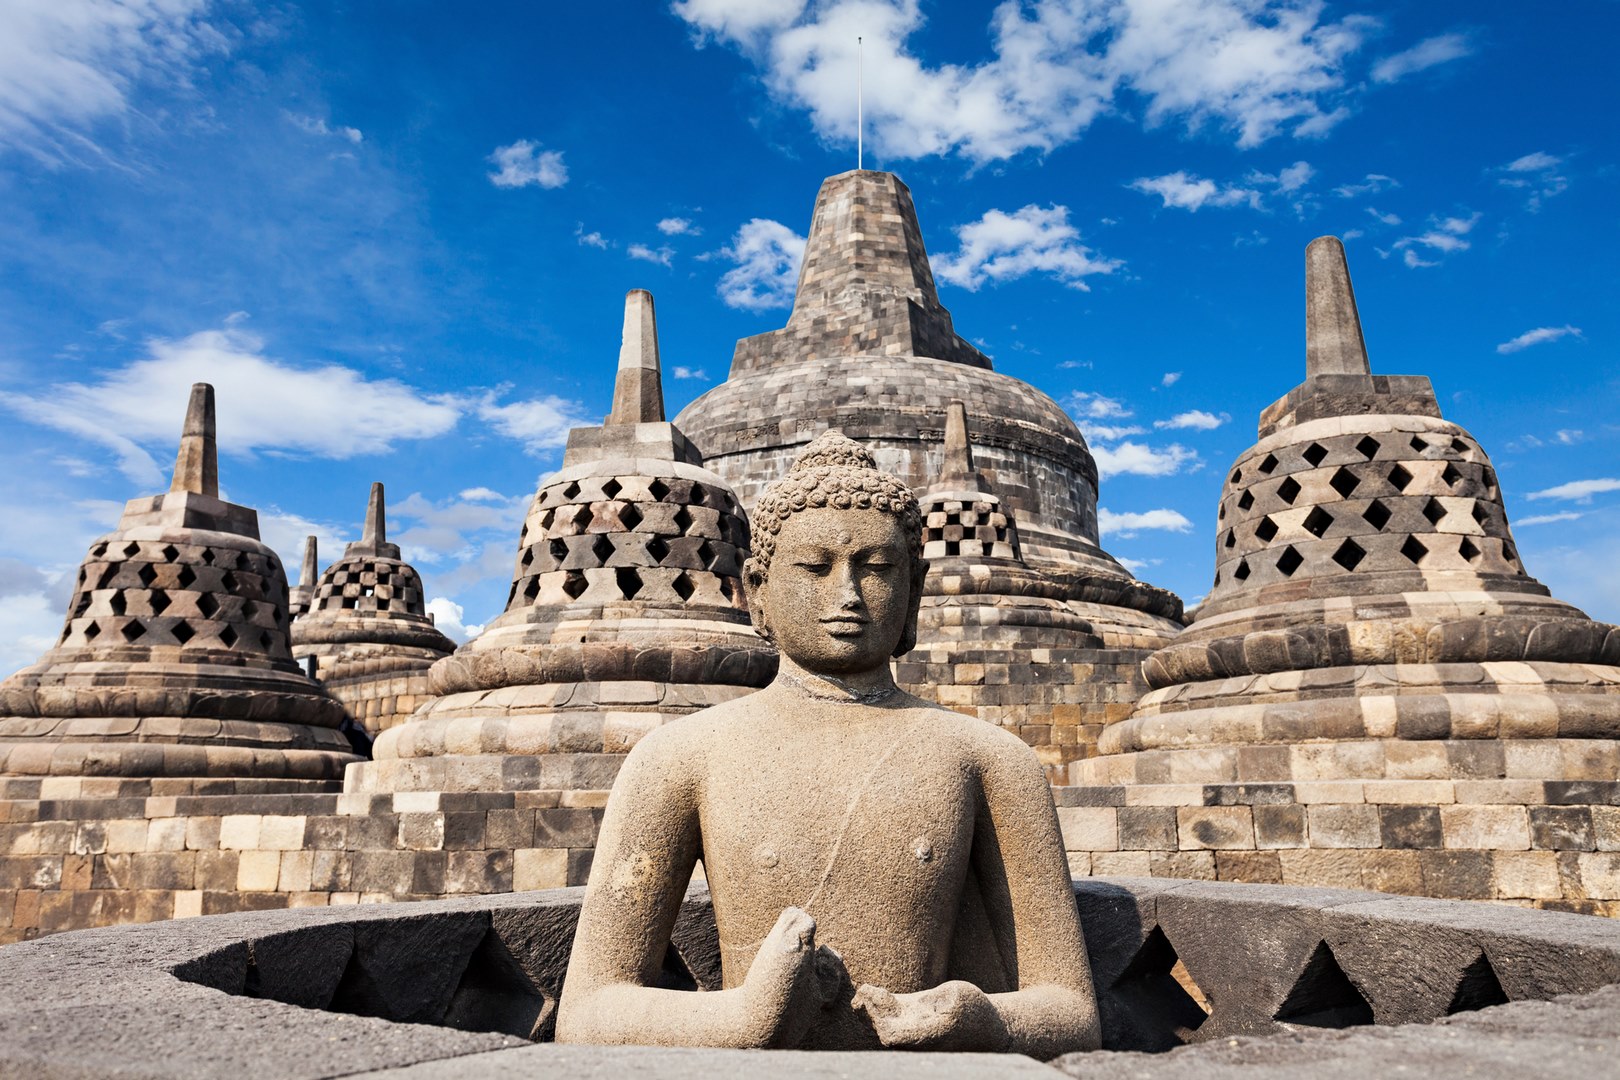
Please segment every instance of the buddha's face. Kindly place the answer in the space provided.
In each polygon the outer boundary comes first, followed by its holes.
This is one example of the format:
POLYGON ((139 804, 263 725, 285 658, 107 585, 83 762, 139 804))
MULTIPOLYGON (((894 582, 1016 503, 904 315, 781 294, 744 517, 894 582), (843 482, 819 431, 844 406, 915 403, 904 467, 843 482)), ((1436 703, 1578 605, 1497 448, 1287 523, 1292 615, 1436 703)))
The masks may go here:
POLYGON ((895 515, 877 510, 844 510, 829 507, 808 509, 790 515, 781 526, 768 574, 755 597, 776 646, 801 667, 822 674, 846 676, 875 669, 887 663, 899 643, 917 602, 913 595, 913 560, 901 523, 895 515))

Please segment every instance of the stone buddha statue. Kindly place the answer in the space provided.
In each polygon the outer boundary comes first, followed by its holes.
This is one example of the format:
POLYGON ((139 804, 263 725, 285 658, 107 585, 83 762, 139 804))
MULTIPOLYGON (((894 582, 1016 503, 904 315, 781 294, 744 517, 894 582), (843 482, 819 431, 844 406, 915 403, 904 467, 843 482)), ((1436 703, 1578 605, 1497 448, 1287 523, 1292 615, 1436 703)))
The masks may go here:
POLYGON ((891 677, 889 659, 911 649, 925 573, 917 499, 857 444, 831 431, 811 443, 789 473, 762 493, 754 512, 754 549, 745 571, 754 626, 782 653, 779 675, 765 690, 675 720, 644 737, 629 755, 609 799, 560 1004, 557 1039, 569 1042, 770 1048, 1012 1051, 1043 1058, 1098 1046, 1100 1034, 1089 968, 1050 791, 1033 751, 1012 734, 901 692, 891 677), (684 891, 700 858, 710 888, 722 959, 724 989, 706 994, 659 989, 658 978, 684 891))

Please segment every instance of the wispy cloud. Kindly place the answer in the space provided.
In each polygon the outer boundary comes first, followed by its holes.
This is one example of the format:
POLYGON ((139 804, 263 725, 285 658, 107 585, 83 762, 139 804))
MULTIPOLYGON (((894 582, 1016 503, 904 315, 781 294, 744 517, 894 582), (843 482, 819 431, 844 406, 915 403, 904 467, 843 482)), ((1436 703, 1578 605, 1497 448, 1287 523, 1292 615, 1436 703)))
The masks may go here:
POLYGON ((1561 327, 1541 327, 1530 330, 1496 346, 1496 351, 1500 354, 1511 354, 1536 345, 1552 342, 1567 337, 1582 337, 1581 329, 1572 325, 1567 324, 1561 327))
POLYGON ((1141 531, 1156 530, 1184 533, 1192 530, 1192 523, 1178 511, 1166 508, 1156 509, 1143 512, 1132 512, 1116 513, 1105 507, 1098 507, 1098 526, 1101 535, 1129 538, 1141 531))
POLYGON ((1518 519, 1514 523, 1515 528, 1520 528, 1580 519, 1585 515, 1581 512, 1575 511, 1565 511, 1556 513, 1540 515, 1533 515, 1518 519))
POLYGON ((1190 410, 1176 415, 1166 420, 1155 421, 1153 426, 1157 429, 1174 429, 1213 430, 1230 421, 1230 415, 1224 412, 1217 415, 1201 410, 1190 410))
POLYGON ((633 259, 650 262, 668 267, 672 265, 674 253, 673 249, 667 246, 654 249, 647 245, 640 243, 632 243, 626 250, 628 256, 633 259))
POLYGON ((1428 38, 1408 49, 1385 58, 1374 65, 1371 72, 1372 79, 1379 83, 1392 83, 1413 74, 1472 54, 1473 49, 1467 37, 1459 33, 1449 33, 1428 38))
POLYGON ((504 386, 494 391, 486 392, 473 406, 474 415, 488 423, 497 433, 520 442, 529 454, 539 454, 564 446, 570 429, 590 422, 580 404, 554 395, 503 403, 498 399, 511 386, 504 386))
POLYGON ((691 368, 686 366, 676 365, 673 369, 673 377, 678 380, 708 380, 706 370, 699 368, 691 368))
POLYGON ((1227 207, 1245 204, 1258 209, 1261 195, 1257 190, 1230 185, 1221 186, 1210 180, 1179 170, 1162 176, 1138 178, 1126 186, 1142 193, 1161 197, 1163 208, 1177 208, 1195 212, 1204 206, 1227 207))
POLYGON ((736 265, 720 278, 718 288, 722 301, 729 307, 757 311, 792 305, 799 268, 807 240, 788 227, 774 220, 755 218, 740 227, 729 245, 719 253, 736 265))
POLYGON ((1173 475, 1183 471, 1184 466, 1198 467, 1198 456, 1196 452, 1177 443, 1159 448, 1128 440, 1112 447, 1091 447, 1093 455, 1102 479, 1123 475, 1136 475, 1154 477, 1173 475))
POLYGON ((1438 265, 1437 261, 1424 259, 1420 253, 1420 248, 1430 254, 1444 255, 1467 250, 1471 246, 1466 237, 1482 217, 1476 212, 1466 218, 1454 216, 1432 219, 1433 227, 1421 234, 1401 238, 1394 243, 1393 248, 1404 252, 1404 262, 1409 267, 1430 267, 1438 265))
POLYGON ((1400 186, 1396 180, 1388 176, 1380 174, 1367 174, 1362 182, 1339 185, 1333 189, 1333 194, 1341 198, 1354 198, 1369 194, 1375 194, 1387 189, 1400 186))
POLYGON ((1401 225, 1403 223, 1401 218, 1397 214, 1381 212, 1375 208, 1371 207, 1366 208, 1367 213, 1381 224, 1392 227, 1401 225))
POLYGON ((284 113, 288 120, 302 130, 309 134, 322 137, 338 137, 358 146, 363 140, 363 134, 357 129, 351 126, 331 126, 324 118, 289 112, 284 113))
POLYGON ((609 243, 600 231, 586 231, 582 222, 576 225, 575 235, 577 243, 582 246, 588 246, 604 250, 609 247, 609 243))
POLYGON ((569 174, 561 151, 543 150, 539 143, 525 139, 497 148, 486 159, 498 168, 487 176, 495 186, 503 188, 520 188, 533 185, 548 189, 560 188, 568 182, 569 174))
POLYGON ((1528 494, 1527 498, 1531 500, 1549 499, 1567 501, 1589 502, 1594 495, 1620 491, 1620 479, 1612 478, 1600 478, 1574 481, 1528 494))
POLYGON ((973 292, 986 283, 999 283, 1035 274, 1045 275, 1073 288, 1087 291, 1086 277, 1112 274, 1123 265, 1120 261, 1102 256, 1080 242, 1080 232, 1068 221, 1069 208, 1059 205, 1044 207, 1030 205, 1011 213, 996 209, 988 211, 980 219, 957 228, 959 250, 934 257, 933 266, 936 278, 973 292))
POLYGON ((1183 372, 1166 372, 1161 378, 1161 386, 1167 388, 1176 384, 1181 379, 1183 372))
POLYGON ((1538 150, 1490 171, 1496 173, 1499 186, 1526 191, 1526 207, 1532 212, 1539 212, 1544 200, 1560 194, 1569 188, 1568 178, 1562 173, 1563 159, 1538 150))
POLYGON ((657 229, 666 236, 691 235, 699 235, 701 231, 690 219, 682 217, 670 217, 660 220, 657 224, 657 229))

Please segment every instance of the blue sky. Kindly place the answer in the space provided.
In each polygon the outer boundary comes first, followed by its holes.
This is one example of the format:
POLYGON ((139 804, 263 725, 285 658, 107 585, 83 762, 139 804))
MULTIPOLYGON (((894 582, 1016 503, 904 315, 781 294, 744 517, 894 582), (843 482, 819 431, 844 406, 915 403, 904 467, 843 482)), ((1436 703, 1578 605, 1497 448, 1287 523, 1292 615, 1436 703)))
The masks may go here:
POLYGON ((1197 600, 1210 583, 1216 504, 1227 464, 1253 441, 1257 412, 1303 377, 1303 245, 1329 231, 1346 238, 1374 371, 1430 375, 1447 416, 1478 437, 1496 462, 1529 571, 1598 618, 1620 619, 1619 236, 1614 3, 1361 5, 1230 0, 1041 0, 999 4, 890 0, 682 0, 676 3, 256 4, 203 0, 14 0, 0 6, 0 461, 8 479, 0 521, 0 669, 29 663, 57 634, 76 563, 130 497, 164 489, 189 382, 217 383, 226 495, 259 509, 265 536, 292 563, 305 532, 319 534, 327 561, 358 533, 371 480, 388 484, 393 534, 421 570, 443 626, 459 635, 499 612, 525 507, 570 428, 607 412, 625 290, 655 292, 671 413, 724 377, 736 338, 781 326, 818 182, 854 165, 854 37, 864 37, 867 166, 896 170, 913 190, 946 305, 1002 371, 1033 382, 1075 413, 1103 467, 1104 545, 1145 579, 1197 600))

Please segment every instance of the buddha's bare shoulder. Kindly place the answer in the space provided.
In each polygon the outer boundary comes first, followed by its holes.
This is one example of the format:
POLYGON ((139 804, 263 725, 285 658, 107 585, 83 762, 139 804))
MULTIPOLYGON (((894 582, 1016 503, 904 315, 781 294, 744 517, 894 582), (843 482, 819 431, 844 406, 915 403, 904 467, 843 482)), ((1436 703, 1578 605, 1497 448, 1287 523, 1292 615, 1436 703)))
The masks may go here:
POLYGON ((963 714, 906 693, 900 706, 910 712, 914 719, 927 724, 932 738, 953 743, 963 752, 984 764, 996 763, 1005 768, 1024 768, 1040 771, 1041 767, 1033 749, 1013 733, 991 722, 963 714))

